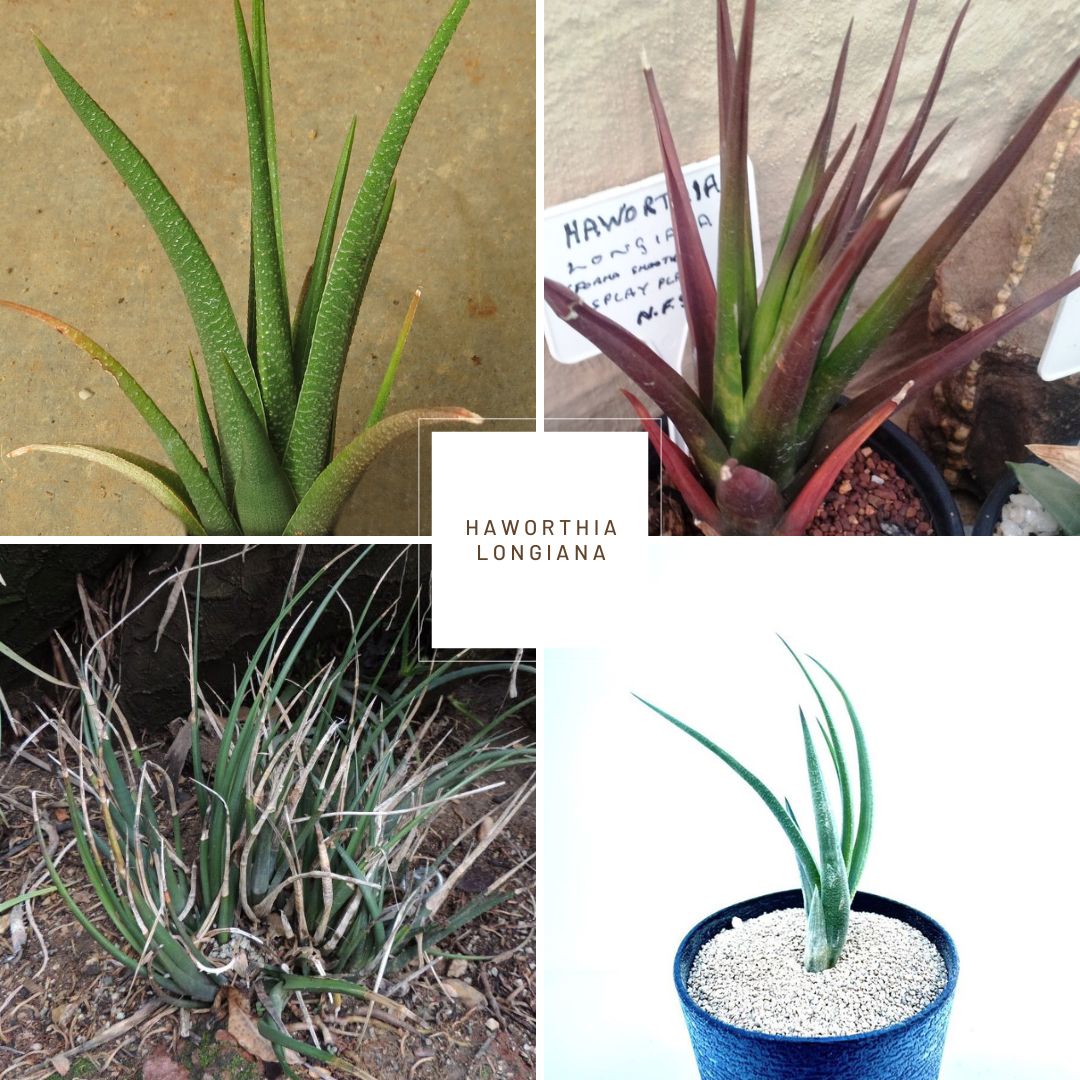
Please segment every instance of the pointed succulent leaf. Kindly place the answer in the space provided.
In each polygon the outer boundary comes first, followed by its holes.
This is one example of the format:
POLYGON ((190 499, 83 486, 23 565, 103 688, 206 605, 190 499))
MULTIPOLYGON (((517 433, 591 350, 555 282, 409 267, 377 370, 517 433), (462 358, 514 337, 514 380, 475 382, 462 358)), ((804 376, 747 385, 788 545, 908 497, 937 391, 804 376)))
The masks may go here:
POLYGON ((713 500, 703 487, 693 462, 664 432, 642 403, 631 393, 624 390, 624 394, 637 414, 661 463, 661 468, 681 494, 697 525, 704 531, 718 534, 725 531, 723 520, 713 500))
POLYGON ((1048 465, 1009 462, 1009 465, 1019 482, 1059 524, 1063 533, 1067 535, 1080 535, 1080 485, 1069 476, 1048 465))
POLYGON ((646 66, 644 73, 660 146, 669 200, 679 276, 696 363, 698 395, 705 401, 711 400, 715 338, 716 288, 702 241, 697 219, 652 69, 646 66))
POLYGON ((189 535, 205 535, 205 531, 185 496, 182 482, 177 474, 141 456, 119 449, 76 444, 29 444, 9 452, 9 458, 33 452, 42 452, 78 458, 105 466, 140 486, 180 520, 189 535))
POLYGON ((401 436, 416 432, 419 424, 439 420, 481 424, 482 417, 465 409, 453 407, 432 407, 406 411, 386 417, 373 427, 362 432, 337 454, 306 492, 284 530, 286 535, 323 535, 329 533, 347 498, 364 472, 390 443, 401 436))
POLYGON ((836 444, 862 422, 871 412, 910 382, 912 396, 917 396, 971 361, 1018 326, 1080 286, 1079 271, 994 320, 962 336, 939 350, 900 367, 868 388, 830 416, 823 425, 809 460, 810 468, 828 455, 836 444))
POLYGON ((717 481, 721 464, 729 456, 724 443, 705 417, 701 401, 686 380, 643 342, 612 320, 596 311, 567 287, 545 278, 545 300, 557 316, 585 337, 620 368, 673 422, 687 444, 691 456, 705 480, 713 485, 717 481))
POLYGON ((800 717, 819 845, 819 887, 820 915, 823 932, 811 955, 809 935, 806 968, 810 971, 820 971, 834 966, 846 940, 850 911, 851 897, 848 885, 848 872, 813 741, 804 714, 800 708, 800 717))
MULTIPOLYGON (((294 336, 294 361, 297 379, 301 380, 307 363, 315 317, 321 303, 354 140, 357 120, 354 116, 348 129, 333 181, 313 263, 308 273, 299 307, 294 336)), ((393 184, 388 197, 387 219, 393 192, 393 184)))
POLYGON ((167 188, 130 140, 39 40, 35 42, 54 80, 80 120, 106 154, 142 208, 168 256, 183 288, 207 363, 218 424, 225 451, 227 469, 232 469, 231 448, 237 444, 245 409, 262 422, 263 406, 252 364, 219 275, 197 234, 167 188))
POLYGON ((813 856, 795 822, 768 787, 731 755, 698 731, 634 693, 635 698, 673 725, 692 737, 718 757, 749 785, 762 800, 780 825, 792 846, 807 880, 814 889, 820 887, 821 881, 813 856))
POLYGON ((101 346, 76 328, 41 311, 7 301, 0 301, 0 305, 38 320, 69 339, 113 377, 130 402, 134 405, 160 443, 179 474, 185 491, 203 525, 201 530, 214 534, 233 535, 239 530, 237 524, 227 507, 222 494, 214 484, 180 433, 141 386, 114 357, 101 346))
POLYGON ((994 196, 1033 143, 1055 106, 1080 71, 1079 56, 1069 66, 1028 117, 1006 147, 993 161, 891 283, 864 312, 830 354, 822 359, 800 426, 803 432, 816 432, 824 422, 838 397, 868 357, 900 323, 945 257, 994 196))
POLYGON ((320 473, 330 451, 330 435, 344 365, 362 297, 366 273, 370 272, 380 238, 379 225, 398 160, 410 129, 432 79, 469 4, 469 0, 454 0, 397 104, 385 128, 343 230, 314 324, 312 343, 297 406, 296 418, 285 455, 285 467, 299 495, 304 495, 320 473))
POLYGON ((813 520, 844 466, 873 433, 895 412, 909 389, 910 384, 900 389, 894 397, 883 402, 863 417, 860 423, 847 433, 819 464, 803 471, 809 476, 802 484, 796 479, 797 492, 777 530, 780 535, 803 535, 813 520))
POLYGON ((219 445, 206 403, 194 358, 189 350, 189 361, 193 384, 193 388, 207 473, 216 490, 224 502, 226 498, 219 445))
POLYGON ((286 311, 289 305, 285 263, 280 188, 280 174, 277 150, 276 133, 264 0, 252 0, 252 54, 259 94, 260 109, 262 114, 277 247, 279 259, 279 271, 286 311))
POLYGON ((844 854, 845 864, 849 866, 855 833, 853 807, 853 798, 847 765, 841 742, 829 709, 819 688, 800 657, 783 637, 779 637, 781 642, 795 660, 814 694, 825 720, 822 734, 833 760, 841 797, 842 820, 841 825, 841 847, 844 854))
POLYGON ((421 290, 417 287, 408 306, 405 318, 373 406, 365 425, 365 430, 374 427, 383 417, 395 380, 398 367, 414 320, 421 296, 421 290))
POLYGON ((274 204, 260 94, 243 15, 239 0, 233 0, 240 55, 247 122, 251 187, 251 235, 255 298, 255 360, 271 443, 279 455, 284 451, 296 406, 296 389, 292 364, 291 335, 277 235, 274 204))
POLYGON ((873 785, 868 752, 862 727, 848 694, 832 672, 812 656, 813 661, 829 679, 842 697, 854 735, 858 764, 860 800, 858 825, 848 870, 848 882, 850 893, 854 896, 863 872, 871 838, 874 811, 873 785))

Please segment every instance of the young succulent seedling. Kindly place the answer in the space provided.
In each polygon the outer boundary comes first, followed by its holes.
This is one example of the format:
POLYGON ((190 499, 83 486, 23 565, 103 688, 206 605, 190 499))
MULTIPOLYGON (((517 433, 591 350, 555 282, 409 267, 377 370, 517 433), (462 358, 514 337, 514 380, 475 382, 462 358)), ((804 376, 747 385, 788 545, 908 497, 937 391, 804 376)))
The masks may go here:
POLYGON ((833 154, 830 148, 851 35, 848 27, 824 112, 759 295, 751 231, 747 172, 749 87, 756 1, 746 0, 738 47, 727 0, 718 0, 718 44, 721 189, 717 278, 712 277, 674 142, 652 70, 644 71, 667 182, 680 281, 695 361, 694 387, 644 343, 557 282, 545 281, 547 304, 630 377, 672 421, 690 450, 684 454, 632 393, 626 395, 703 532, 720 534, 803 533, 845 463, 910 392, 921 392, 968 362, 1009 331, 1080 284, 1080 272, 936 352, 902 363, 837 409, 846 386, 910 310, 938 266, 1015 168, 1080 69, 1080 58, 1073 61, 1008 143, 893 280, 846 330, 842 324, 856 282, 952 124, 947 124, 915 156, 968 5, 959 13, 914 119, 872 182, 871 173, 887 123, 917 0, 909 0, 898 43, 854 157, 844 173, 840 167, 854 142, 854 127, 833 154))
POLYGON ((1027 446, 1028 450, 1048 464, 1042 465, 1031 463, 1008 463, 1021 484, 1059 524, 1065 535, 1080 535, 1080 447, 1034 444, 1027 446))
POLYGON ((834 767, 840 796, 841 816, 838 828, 810 727, 803 710, 799 710, 819 853, 816 860, 788 801, 781 802, 762 781, 725 750, 693 728, 637 695, 637 699, 718 756, 758 794, 780 825, 794 849, 800 876, 806 919, 804 965, 809 972, 820 972, 836 965, 847 938, 851 904, 864 869, 873 824, 873 792, 870 766, 863 730, 848 695, 833 674, 815 659, 809 658, 824 673, 841 696, 854 735, 858 774, 858 810, 855 806, 855 789, 837 728, 818 685, 799 656, 784 642, 812 689, 825 721, 817 724, 834 767))
POLYGON ((334 455, 334 427, 344 367, 366 285, 389 218, 395 190, 395 169, 416 113, 470 0, 454 0, 386 124, 331 259, 356 124, 350 124, 333 183, 316 251, 291 323, 285 273, 279 177, 264 0, 253 0, 250 38, 239 0, 234 0, 247 124, 251 183, 251 240, 246 342, 214 263, 180 206, 133 143, 41 42, 36 46, 61 92, 131 190, 168 255, 185 294, 205 360, 216 423, 212 421, 193 359, 190 371, 204 457, 201 462, 176 427, 121 364, 81 331, 36 309, 0 300, 0 305, 39 319, 78 345, 112 375, 161 443, 172 469, 120 449, 74 444, 25 446, 11 452, 46 451, 84 458, 107 466, 148 490, 193 534, 327 534, 364 471, 391 441, 434 419, 480 423, 480 417, 464 408, 438 406, 384 414, 420 294, 415 294, 363 430, 334 455))

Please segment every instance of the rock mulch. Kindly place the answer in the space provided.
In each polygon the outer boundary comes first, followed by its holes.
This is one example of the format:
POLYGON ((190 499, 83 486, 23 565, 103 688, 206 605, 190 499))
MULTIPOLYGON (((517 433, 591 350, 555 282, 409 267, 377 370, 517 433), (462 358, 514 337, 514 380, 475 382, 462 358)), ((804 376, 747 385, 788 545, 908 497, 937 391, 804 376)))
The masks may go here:
POLYGON ((803 967, 805 916, 801 908, 775 911, 737 924, 707 941, 696 957, 687 983, 692 998, 703 1010, 737 1027, 779 1035, 810 1037, 854 1035, 887 1027, 917 1014, 940 994, 947 982, 946 966, 934 945, 918 930, 898 920, 872 913, 852 912, 848 940, 835 968, 812 974, 803 967))

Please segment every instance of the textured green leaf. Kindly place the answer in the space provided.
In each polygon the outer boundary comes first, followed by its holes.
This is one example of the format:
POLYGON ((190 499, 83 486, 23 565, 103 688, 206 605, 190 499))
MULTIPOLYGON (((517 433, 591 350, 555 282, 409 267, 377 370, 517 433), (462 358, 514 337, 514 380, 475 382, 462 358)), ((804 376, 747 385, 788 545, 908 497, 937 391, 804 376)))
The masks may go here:
MULTIPOLYGON (((306 281, 296 320, 293 349, 295 373, 299 384, 307 365, 315 317, 321 303, 353 145, 357 121, 354 117, 349 127, 339 160, 325 213, 315 256, 306 281)), ((394 190, 392 183, 388 196, 386 215, 387 219, 394 190)))
POLYGON ((278 232, 260 93, 239 0, 234 1, 247 121, 251 186, 251 235, 255 298, 256 364, 271 444, 279 455, 284 452, 296 407, 296 389, 293 372, 291 331, 284 289, 283 264, 278 246, 278 232))
POLYGON ((202 525, 200 530, 215 534, 232 535, 238 531, 238 526, 227 506, 221 493, 179 432, 140 385, 115 358, 81 331, 41 311, 6 301, 0 301, 0 305, 39 320, 69 339, 111 375, 154 433, 175 468, 183 486, 185 500, 189 500, 202 525))
POLYGON ((193 388, 207 473, 223 501, 226 499, 219 443, 208 411, 196 365, 193 356, 189 350, 189 361, 193 383, 193 388))
POLYGON ((820 971, 834 966, 846 940, 851 900, 848 884, 848 872, 816 752, 805 716, 800 708, 800 718, 819 845, 819 895, 824 932, 823 941, 818 941, 812 951, 808 942, 806 965, 808 971, 820 971))
POLYGON ((330 451, 330 439, 342 374, 363 293, 363 277, 373 263, 379 239, 379 224, 402 148, 424 96, 455 31, 468 6, 470 0, 455 0, 402 94, 384 130, 345 225, 329 274, 314 326, 311 348, 297 406, 295 420, 285 456, 285 468, 299 497, 304 495, 321 471, 330 451))
POLYGON ((329 533, 344 503, 364 472, 392 441, 417 429, 418 424, 430 420, 450 420, 476 424, 482 423, 482 418, 467 410, 454 407, 433 407, 411 410, 391 415, 357 436, 339 452, 316 479, 302 499, 284 531, 286 535, 323 535, 329 533))
POLYGON ((705 736, 660 708, 635 694, 635 698, 679 729, 688 734, 722 760, 756 792, 781 826, 792 845, 806 879, 814 889, 821 887, 821 878, 813 857, 793 818, 766 785, 732 756, 705 736))
POLYGON ((149 460, 123 450, 77 444, 30 444, 11 451, 7 456, 14 457, 31 452, 43 452, 85 459, 109 468, 142 487, 179 519, 190 535, 205 535, 205 531, 184 496, 182 483, 178 475, 149 460))
POLYGON ((35 41, 45 64, 76 114, 115 167, 145 213, 172 264, 186 297, 207 364, 227 469, 231 470, 240 430, 244 411, 263 422, 263 406, 252 364, 218 272, 200 240, 179 205, 137 148, 40 41, 35 41))

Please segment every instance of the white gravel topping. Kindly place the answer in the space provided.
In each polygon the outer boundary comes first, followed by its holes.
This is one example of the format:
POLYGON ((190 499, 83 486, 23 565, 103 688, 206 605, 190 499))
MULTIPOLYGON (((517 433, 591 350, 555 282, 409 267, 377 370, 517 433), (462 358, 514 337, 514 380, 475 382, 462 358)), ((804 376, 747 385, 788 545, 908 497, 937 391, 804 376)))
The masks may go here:
POLYGON ((1034 497, 1021 487, 1020 492, 1013 494, 1003 508, 1002 517, 996 529, 998 535, 1012 536, 1057 535, 1061 532, 1060 524, 1034 497))
POLYGON ((820 973, 808 973, 803 966, 805 916, 802 909, 792 907, 738 923, 707 941, 695 958, 688 981, 690 996, 702 1009, 724 1021, 743 1028, 779 1035, 816 1037, 859 1034, 892 1025, 918 1013, 938 996, 947 983, 947 968, 936 948, 921 932, 903 922, 879 914, 852 912, 847 942, 836 967, 820 973))

